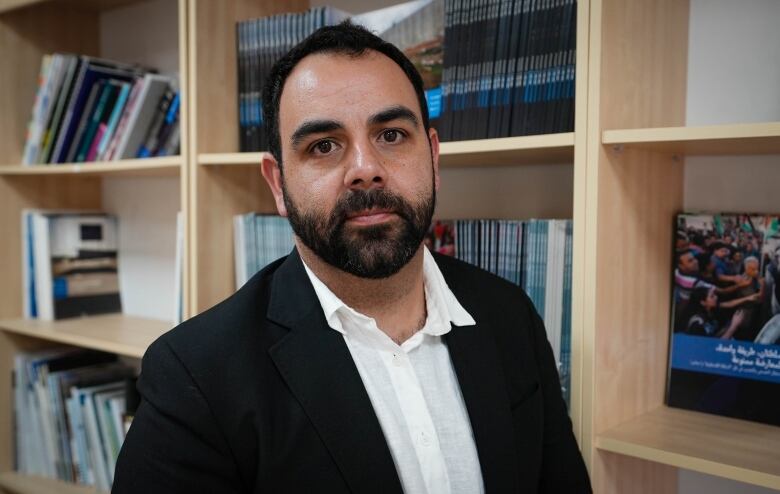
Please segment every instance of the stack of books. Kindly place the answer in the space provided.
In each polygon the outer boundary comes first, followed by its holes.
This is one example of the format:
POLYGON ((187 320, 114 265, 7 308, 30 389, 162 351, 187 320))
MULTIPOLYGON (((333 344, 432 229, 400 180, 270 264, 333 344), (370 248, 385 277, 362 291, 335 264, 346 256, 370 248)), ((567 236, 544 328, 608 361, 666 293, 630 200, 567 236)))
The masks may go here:
POLYGON ((465 2, 457 0, 445 0, 444 67, 442 82, 441 120, 437 128, 442 141, 492 138, 566 132, 573 131, 576 46, 576 0, 490 0, 482 2, 465 2))
POLYGON ((39 84, 27 133, 23 159, 24 165, 106 161, 178 154, 180 130, 179 123, 179 96, 176 79, 152 73, 141 67, 92 57, 56 53, 43 56, 38 80, 39 84))
POLYGON ((23 300, 25 317, 51 320, 88 315, 121 312, 118 265, 118 227, 116 217, 97 212, 81 212, 69 210, 24 210, 22 214, 23 267, 23 300))
POLYGON ((249 213, 241 215, 234 216, 234 250, 236 289, 240 288, 250 277, 275 260, 289 254, 294 247, 293 232, 287 219, 276 215, 266 215, 255 213, 249 213))
POLYGON ((544 321, 550 343, 558 365, 563 394, 568 404, 570 398, 571 360, 572 257, 572 220, 533 220, 523 221, 501 220, 456 220, 452 221, 435 221, 426 239, 427 247, 433 251, 452 256, 486 270, 522 287, 533 303, 537 311, 544 321))
POLYGON ((34 475, 94 486, 99 490, 107 492, 111 487, 117 457, 139 399, 134 384, 133 369, 118 362, 116 356, 95 351, 62 347, 29 353, 18 353, 14 359, 14 394, 16 471, 26 475, 34 475))

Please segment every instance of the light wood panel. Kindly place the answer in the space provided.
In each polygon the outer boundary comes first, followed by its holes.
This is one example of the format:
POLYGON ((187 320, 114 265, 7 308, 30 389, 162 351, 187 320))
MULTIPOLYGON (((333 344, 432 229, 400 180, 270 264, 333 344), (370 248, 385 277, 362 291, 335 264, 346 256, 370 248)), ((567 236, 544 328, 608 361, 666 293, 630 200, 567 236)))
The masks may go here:
POLYGON ((661 407, 602 433, 596 439, 596 448, 625 455, 780 490, 780 428, 772 426, 672 408, 661 407))
POLYGON ((686 127, 678 127, 608 130, 604 131, 602 141, 605 145, 622 146, 659 152, 689 155, 738 155, 761 154, 780 154, 780 122, 769 123, 686 127))
POLYGON ((684 121, 687 59, 688 2, 673 0, 595 0, 591 2, 587 147, 587 186, 585 260, 583 407, 590 416, 583 419, 583 430, 595 493, 673 493, 677 491, 676 470, 659 464, 595 451, 593 441, 600 433, 663 404, 668 336, 670 250, 673 214, 682 206, 683 163, 668 155, 626 149, 618 153, 601 145, 602 129, 682 125, 684 121))
POLYGON ((20 494, 94 494, 101 493, 96 488, 74 484, 56 480, 29 476, 25 476, 12 472, 0 473, 0 488, 6 489, 9 493, 20 494))
POLYGON ((65 51, 90 55, 98 55, 98 31, 97 14, 68 5, 47 3, 36 6, 0 14, 0 102, 0 161, 8 163, 21 163, 26 132, 37 87, 37 82, 42 56, 55 51, 65 51))
POLYGON ((119 314, 107 315, 49 321, 33 319, 12 319, 0 320, 0 330, 44 340, 114 353, 137 358, 142 357, 149 345, 160 336, 172 327, 170 322, 141 318, 119 314))
POLYGON ((95 175, 118 176, 178 176, 183 168, 183 159, 179 156, 113 161, 67 164, 25 166, 21 165, 0 165, 0 175, 95 175))
POLYGON ((195 301, 194 309, 196 313, 203 311, 232 294, 235 290, 232 219, 234 215, 255 211, 269 213, 276 213, 275 205, 270 191, 259 170, 253 167, 199 167, 196 171, 198 188, 197 197, 202 198, 199 202, 196 210, 199 233, 196 240, 198 257, 196 267, 197 289, 194 293, 195 301))

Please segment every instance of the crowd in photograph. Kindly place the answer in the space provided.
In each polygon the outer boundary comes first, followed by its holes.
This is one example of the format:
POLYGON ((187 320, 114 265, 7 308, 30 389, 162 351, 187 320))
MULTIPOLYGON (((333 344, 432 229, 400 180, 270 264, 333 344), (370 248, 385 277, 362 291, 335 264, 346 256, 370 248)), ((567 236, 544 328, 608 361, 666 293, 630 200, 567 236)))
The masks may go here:
POLYGON ((778 218, 746 215, 679 215, 677 224, 674 261, 674 331, 695 335, 747 341, 764 344, 780 344, 780 234, 777 230, 778 218))

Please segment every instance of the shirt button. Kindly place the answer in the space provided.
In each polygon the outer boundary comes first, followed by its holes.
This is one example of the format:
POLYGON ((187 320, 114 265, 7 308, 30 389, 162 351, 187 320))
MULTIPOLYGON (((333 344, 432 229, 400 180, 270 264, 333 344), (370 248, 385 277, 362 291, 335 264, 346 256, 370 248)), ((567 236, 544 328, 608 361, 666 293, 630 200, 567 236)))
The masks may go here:
POLYGON ((393 365, 397 367, 401 367, 403 364, 401 357, 397 354, 393 354, 393 358, 392 359, 393 365))
POLYGON ((421 432, 421 442, 424 447, 429 447, 431 443, 430 436, 428 435, 423 432, 422 434, 421 432))

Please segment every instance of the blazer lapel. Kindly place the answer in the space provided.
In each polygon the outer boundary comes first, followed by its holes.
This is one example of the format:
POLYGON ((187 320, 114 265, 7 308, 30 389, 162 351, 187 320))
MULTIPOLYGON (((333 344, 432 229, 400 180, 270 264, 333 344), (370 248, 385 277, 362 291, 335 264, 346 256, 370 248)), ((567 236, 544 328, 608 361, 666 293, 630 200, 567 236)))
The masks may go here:
POLYGON ((513 424, 509 399, 505 386, 505 378, 499 364, 500 358, 494 341, 489 330, 478 323, 474 326, 453 326, 452 330, 444 336, 455 370, 469 415, 479 457, 482 474, 486 492, 519 492, 518 463, 513 437, 513 424))
POLYGON ((268 318, 280 325, 290 328, 290 333, 268 351, 289 388, 298 400, 316 429, 348 484, 352 492, 402 493, 401 485, 385 438, 363 383, 342 335, 328 326, 318 300, 297 251, 293 252, 273 275, 268 314, 268 318))

